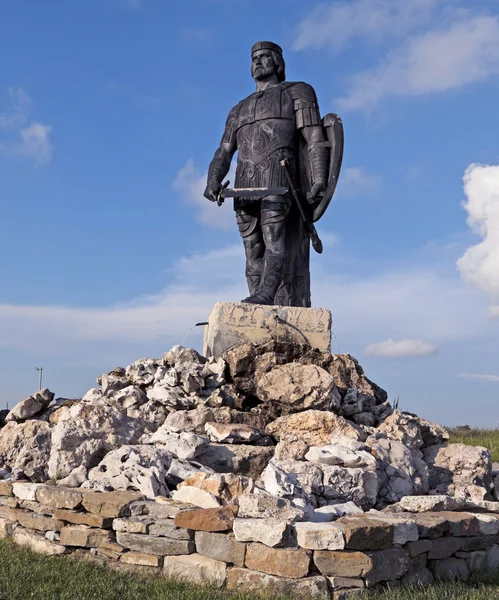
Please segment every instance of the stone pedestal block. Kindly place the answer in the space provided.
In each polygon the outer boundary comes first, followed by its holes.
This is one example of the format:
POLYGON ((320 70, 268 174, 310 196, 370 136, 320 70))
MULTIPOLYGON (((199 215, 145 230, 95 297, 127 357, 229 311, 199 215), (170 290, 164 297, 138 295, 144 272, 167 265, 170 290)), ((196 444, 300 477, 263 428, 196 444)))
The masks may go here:
POLYGON ((305 343, 323 352, 330 351, 332 318, 330 310, 322 308, 311 308, 257 305, 242 303, 216 303, 209 319, 209 323, 205 330, 204 347, 204 355, 208 357, 212 356, 219 357, 226 351, 235 346, 246 343, 253 343, 263 344, 273 340, 301 344, 305 343))

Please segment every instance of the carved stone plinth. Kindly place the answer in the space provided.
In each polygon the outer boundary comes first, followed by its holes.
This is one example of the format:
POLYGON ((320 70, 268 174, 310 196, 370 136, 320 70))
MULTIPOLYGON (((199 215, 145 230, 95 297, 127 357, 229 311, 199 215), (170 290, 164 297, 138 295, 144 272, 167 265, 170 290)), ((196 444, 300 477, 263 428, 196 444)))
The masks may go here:
POLYGON ((282 341, 298 343, 306 343, 324 352, 330 351, 332 318, 329 310, 322 308, 310 308, 256 305, 243 303, 216 303, 209 318, 209 323, 205 330, 204 345, 204 355, 218 357, 230 348, 248 342, 265 343, 274 339, 282 341))

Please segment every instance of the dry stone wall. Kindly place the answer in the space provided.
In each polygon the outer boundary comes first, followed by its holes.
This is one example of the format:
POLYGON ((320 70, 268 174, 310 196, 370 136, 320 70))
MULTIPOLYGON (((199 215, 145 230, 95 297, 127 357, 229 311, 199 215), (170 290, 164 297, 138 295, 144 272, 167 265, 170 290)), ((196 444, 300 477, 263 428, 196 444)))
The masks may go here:
POLYGON ((436 578, 466 580, 474 569, 496 570, 499 566, 499 502, 458 502, 449 496, 411 497, 383 512, 374 510, 328 522, 311 522, 300 520, 304 516, 290 506, 287 514, 277 500, 247 494, 240 503, 206 508, 160 496, 150 500, 137 491, 100 492, 19 481, 0 483, 0 536, 40 553, 71 556, 98 562, 117 569, 152 573, 256 594, 287 593, 293 597, 345 599, 362 593, 367 588, 432 582, 436 578))

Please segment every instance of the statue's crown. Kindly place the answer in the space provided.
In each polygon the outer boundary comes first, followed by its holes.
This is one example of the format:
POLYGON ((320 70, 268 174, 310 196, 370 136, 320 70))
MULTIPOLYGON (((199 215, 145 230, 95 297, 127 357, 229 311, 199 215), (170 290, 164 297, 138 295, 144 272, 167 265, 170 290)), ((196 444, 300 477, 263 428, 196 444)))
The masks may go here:
POLYGON ((271 50, 280 54, 282 56, 283 52, 282 48, 278 45, 272 42, 266 41, 259 41, 261 42, 256 42, 253 46, 251 50, 251 52, 252 56, 256 51, 267 49, 265 50, 271 50))

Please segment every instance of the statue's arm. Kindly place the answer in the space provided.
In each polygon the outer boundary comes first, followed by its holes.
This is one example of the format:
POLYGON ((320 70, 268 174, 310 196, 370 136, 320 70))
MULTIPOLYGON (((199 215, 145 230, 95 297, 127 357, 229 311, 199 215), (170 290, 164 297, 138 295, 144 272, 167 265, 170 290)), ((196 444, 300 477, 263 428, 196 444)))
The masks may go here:
POLYGON ((237 110, 237 105, 229 114, 222 139, 219 147, 216 151, 208 169, 207 185, 203 196, 212 201, 216 201, 220 192, 223 179, 227 174, 230 168, 232 158, 237 148, 236 137, 236 128, 237 110))
POLYGON ((326 139, 322 123, 318 102, 314 89, 309 85, 305 83, 298 83, 289 88, 293 98, 296 117, 297 126, 306 142, 308 151, 309 166, 312 180, 312 186, 307 199, 314 200, 321 192, 325 190, 327 184, 329 156, 327 147, 325 143, 326 139))

